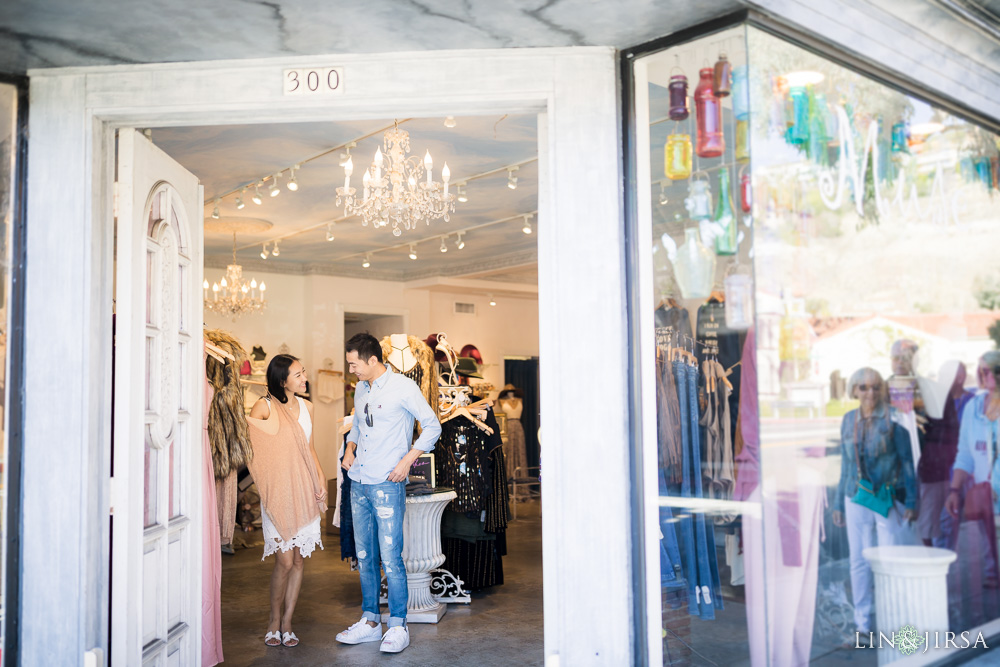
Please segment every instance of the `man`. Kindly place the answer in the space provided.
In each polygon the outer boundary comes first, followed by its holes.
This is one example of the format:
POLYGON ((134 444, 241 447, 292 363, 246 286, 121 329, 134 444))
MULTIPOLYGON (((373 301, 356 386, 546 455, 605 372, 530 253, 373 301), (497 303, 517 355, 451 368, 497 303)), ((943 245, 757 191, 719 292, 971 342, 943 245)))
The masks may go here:
POLYGON ((408 591, 405 567, 402 559, 406 480, 413 462, 422 454, 432 450, 441 433, 440 423, 418 387, 411 379, 393 372, 383 364, 382 351, 379 341, 366 332, 352 337, 346 344, 348 370, 359 378, 355 398, 355 413, 342 464, 351 479, 351 504, 362 589, 363 614, 361 620, 337 635, 336 640, 347 645, 381 640, 380 651, 397 654, 410 644, 406 622, 408 591), (379 602, 381 580, 379 562, 380 554, 388 585, 389 620, 387 632, 382 636, 379 602), (420 423, 422 433, 410 449, 415 420, 420 423))

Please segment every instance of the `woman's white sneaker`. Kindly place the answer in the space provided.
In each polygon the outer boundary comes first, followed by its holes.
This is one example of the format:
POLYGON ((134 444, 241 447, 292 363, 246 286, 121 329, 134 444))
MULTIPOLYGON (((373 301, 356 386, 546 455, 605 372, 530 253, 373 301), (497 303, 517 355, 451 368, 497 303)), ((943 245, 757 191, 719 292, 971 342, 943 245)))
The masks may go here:
POLYGON ((363 617, 359 622, 355 623, 346 630, 336 635, 336 640, 339 642, 352 645, 367 642, 379 641, 382 637, 382 627, 380 623, 373 627, 369 625, 363 617))
POLYGON ((383 638, 380 648, 380 652, 393 653, 398 653, 405 649, 409 644, 409 636, 408 629, 404 626, 395 626, 388 629, 383 638))

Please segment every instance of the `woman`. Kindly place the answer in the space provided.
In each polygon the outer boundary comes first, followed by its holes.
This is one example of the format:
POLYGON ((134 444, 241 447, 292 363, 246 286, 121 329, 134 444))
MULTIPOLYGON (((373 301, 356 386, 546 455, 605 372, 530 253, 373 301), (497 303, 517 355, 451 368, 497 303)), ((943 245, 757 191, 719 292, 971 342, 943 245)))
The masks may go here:
POLYGON ((863 555, 864 549, 874 545, 873 533, 877 533, 877 545, 884 546, 913 542, 914 537, 908 523, 916 519, 917 487, 908 432, 893 421, 886 385, 878 372, 870 368, 863 368, 853 373, 848 385, 848 395, 860 400, 860 407, 847 413, 841 425, 841 474, 833 512, 833 523, 839 527, 847 526, 850 557, 852 595, 855 607, 854 618, 857 631, 864 636, 871 632, 870 621, 873 598, 873 579, 870 567, 863 555), (856 494, 867 492, 859 482, 862 478, 868 482, 874 498, 885 484, 893 489, 886 516, 860 503, 865 501, 856 494))
POLYGON ((306 372, 299 360, 291 355, 279 354, 271 360, 266 371, 268 395, 256 401, 248 419, 254 455, 249 469, 260 494, 262 529, 264 537, 264 558, 276 553, 276 560, 270 583, 270 617, 264 644, 270 646, 296 646, 299 640, 291 629, 291 620, 302 581, 304 560, 318 546, 322 549, 320 521, 326 506, 325 477, 314 448, 312 434, 312 404, 294 394, 306 390, 306 372))

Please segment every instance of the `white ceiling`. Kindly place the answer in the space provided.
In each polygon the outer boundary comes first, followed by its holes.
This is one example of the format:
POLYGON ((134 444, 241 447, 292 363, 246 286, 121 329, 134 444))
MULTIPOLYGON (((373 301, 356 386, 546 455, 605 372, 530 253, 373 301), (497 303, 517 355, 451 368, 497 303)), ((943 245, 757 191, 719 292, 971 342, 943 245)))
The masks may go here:
MULTIPOLYGON (((343 219, 343 209, 335 206, 335 188, 342 185, 341 148, 305 164, 296 173, 299 190, 287 191, 287 170, 280 179, 281 195, 271 198, 262 187, 263 204, 254 205, 246 193, 244 210, 236 209, 236 194, 225 195, 219 206, 222 222, 247 217, 271 221, 272 229, 238 234, 237 259, 248 270, 346 275, 406 281, 438 276, 460 277, 474 275, 494 281, 536 283, 536 235, 523 234, 523 216, 537 210, 537 119, 533 116, 496 116, 458 118, 454 128, 445 127, 442 118, 402 120, 400 127, 410 132, 411 155, 431 151, 436 179, 446 161, 450 169, 452 187, 469 177, 500 168, 502 172, 468 182, 468 203, 457 202, 449 221, 437 220, 394 237, 389 228, 364 227, 356 216, 336 223, 332 230, 336 240, 327 242, 327 222, 343 219), (280 256, 261 260, 262 244, 279 239, 280 256), (517 188, 511 191, 504 166, 529 161, 517 170, 517 188), (361 268, 363 254, 373 252, 370 269, 361 268), (464 230, 465 249, 456 248, 457 233, 464 230), (408 243, 415 243, 418 260, 410 260, 408 243), (446 238, 447 253, 440 253, 441 238, 446 238), (481 225, 514 218, 476 230, 481 225)), ((352 152, 355 169, 352 184, 356 186, 382 140, 382 130, 394 120, 152 129, 152 141, 202 180, 205 190, 205 266, 222 268, 231 261, 232 233, 210 231, 216 197, 370 133, 352 152)))

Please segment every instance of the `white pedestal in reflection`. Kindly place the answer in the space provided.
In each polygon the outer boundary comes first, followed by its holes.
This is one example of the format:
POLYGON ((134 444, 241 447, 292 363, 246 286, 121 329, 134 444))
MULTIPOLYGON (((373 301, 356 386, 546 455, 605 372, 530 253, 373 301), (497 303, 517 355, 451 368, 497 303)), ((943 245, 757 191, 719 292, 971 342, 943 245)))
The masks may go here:
MULTIPOLYGON (((441 566, 445 560, 441 545, 441 520, 443 512, 449 502, 458 496, 454 491, 449 490, 421 496, 407 496, 403 527, 403 546, 402 555, 407 575, 408 590, 407 623, 437 623, 447 610, 447 605, 439 601, 431 592, 432 572, 441 566)), ((387 612, 382 614, 383 621, 387 622, 390 616, 387 612)))
MULTIPOLYGON (((863 555, 870 563, 874 576, 874 599, 879 631, 889 637, 907 625, 913 626, 919 634, 930 633, 930 641, 933 648, 935 632, 945 633, 948 629, 947 573, 950 565, 957 557, 954 551, 922 546, 886 546, 865 548, 863 555)), ((884 643, 878 650, 878 665, 887 664, 908 657, 899 650, 884 643)), ((917 651, 923 652, 924 643, 917 651)), ((875 635, 876 647, 879 637, 875 635)))

